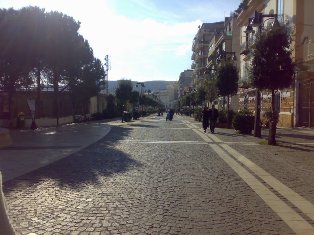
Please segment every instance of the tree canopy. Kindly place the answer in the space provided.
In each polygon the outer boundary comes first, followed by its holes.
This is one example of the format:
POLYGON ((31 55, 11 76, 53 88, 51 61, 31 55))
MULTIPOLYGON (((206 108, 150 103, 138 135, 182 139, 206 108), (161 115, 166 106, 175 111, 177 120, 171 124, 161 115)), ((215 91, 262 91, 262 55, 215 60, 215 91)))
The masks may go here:
POLYGON ((252 74, 251 78, 252 80, 253 86, 263 90, 267 89, 272 90, 280 89, 289 87, 293 81, 294 67, 291 56, 291 52, 290 45, 292 40, 289 32, 287 27, 283 26, 278 26, 264 31, 258 35, 256 40, 253 46, 252 74))
POLYGON ((224 62, 218 67, 217 74, 217 78, 216 85, 217 87, 218 95, 223 96, 228 96, 236 94, 238 89, 238 82, 239 78, 238 74, 237 69, 233 63, 229 62, 224 62))
POLYGON ((121 104, 125 105, 128 100, 129 102, 132 98, 132 93, 133 87, 132 82, 131 80, 127 80, 123 79, 118 81, 118 86, 115 93, 118 100, 121 104))
POLYGON ((98 93, 100 84, 104 81, 104 70, 100 60, 94 58, 93 51, 88 42, 78 32, 81 23, 71 17, 59 12, 45 12, 45 10, 37 7, 27 7, 19 10, 9 9, 0 9, 0 30, 1 34, 0 41, 0 89, 8 93, 10 98, 9 105, 11 104, 11 99, 17 89, 24 88, 32 89, 37 87, 38 95, 41 89, 41 82, 53 84, 55 93, 66 90, 72 93, 78 92, 81 94, 82 87, 88 91, 81 98, 87 99, 98 93))
POLYGON ((276 133, 276 127, 278 120, 278 110, 275 110, 275 90, 289 87, 293 80, 295 67, 292 61, 290 45, 292 40, 289 30, 286 26, 280 25, 264 31, 258 35, 253 47, 253 55, 251 77, 253 86, 262 90, 270 90, 272 95, 272 113, 270 123, 268 143, 272 145, 276 143, 275 137, 276 133))

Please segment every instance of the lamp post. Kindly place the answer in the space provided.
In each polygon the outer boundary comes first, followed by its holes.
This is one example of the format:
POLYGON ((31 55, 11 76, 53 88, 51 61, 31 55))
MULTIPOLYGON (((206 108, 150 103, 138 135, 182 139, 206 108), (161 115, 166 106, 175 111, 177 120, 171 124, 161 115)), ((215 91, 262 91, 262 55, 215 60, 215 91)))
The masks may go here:
MULTIPOLYGON (((249 22, 244 32, 246 33, 246 41, 247 45, 245 46, 248 46, 248 36, 250 33, 254 33, 253 27, 252 26, 258 27, 258 31, 260 35, 261 34, 263 26, 266 21, 270 19, 275 19, 273 26, 278 25, 279 23, 277 18, 278 14, 263 14, 256 11, 255 12, 254 17, 250 18, 249 17, 249 22), (265 17, 269 18, 263 22, 263 18, 267 18, 265 17)), ((261 104, 261 93, 259 88, 256 88, 255 101, 256 105, 255 106, 255 110, 254 131, 254 136, 257 137, 261 137, 261 126, 260 122, 261 104)))

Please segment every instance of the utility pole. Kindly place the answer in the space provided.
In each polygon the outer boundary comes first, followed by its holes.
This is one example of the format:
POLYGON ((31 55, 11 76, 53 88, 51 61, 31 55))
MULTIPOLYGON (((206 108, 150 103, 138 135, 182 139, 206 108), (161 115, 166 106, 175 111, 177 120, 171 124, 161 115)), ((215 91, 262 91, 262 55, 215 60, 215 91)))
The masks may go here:
POLYGON ((105 65, 104 63, 105 67, 105 85, 106 93, 108 96, 109 92, 108 90, 109 84, 108 78, 109 62, 109 57, 107 54, 105 57, 105 65))

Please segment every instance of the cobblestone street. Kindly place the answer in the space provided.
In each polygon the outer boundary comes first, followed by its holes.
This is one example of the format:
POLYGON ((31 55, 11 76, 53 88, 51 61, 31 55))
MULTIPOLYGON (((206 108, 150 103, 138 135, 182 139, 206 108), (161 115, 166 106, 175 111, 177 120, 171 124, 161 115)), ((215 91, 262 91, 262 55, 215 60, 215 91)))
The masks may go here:
POLYGON ((164 117, 155 116, 127 124, 115 122, 111 124, 111 131, 102 139, 90 146, 54 163, 4 183, 4 189, 10 217, 18 234, 133 234, 295 234, 302 230, 306 234, 313 234, 314 203, 313 158, 309 158, 311 150, 297 160, 293 154, 287 153, 285 157, 272 158, 268 152, 275 154, 278 148, 258 144, 253 137, 244 137, 233 132, 221 134, 218 129, 215 135, 202 133, 199 123, 195 123, 185 117, 175 116, 173 121, 165 121, 164 117), (277 183, 276 179, 303 197, 309 211, 305 211, 282 193, 281 188, 287 189, 277 183), (271 203, 276 196, 278 202, 282 202, 292 208, 293 213, 285 207, 278 208, 271 203), (276 178, 264 178, 259 168, 249 162, 250 160, 276 178), (288 215, 293 215, 295 219, 287 219, 288 215), (298 222, 299 227, 292 222, 298 222))

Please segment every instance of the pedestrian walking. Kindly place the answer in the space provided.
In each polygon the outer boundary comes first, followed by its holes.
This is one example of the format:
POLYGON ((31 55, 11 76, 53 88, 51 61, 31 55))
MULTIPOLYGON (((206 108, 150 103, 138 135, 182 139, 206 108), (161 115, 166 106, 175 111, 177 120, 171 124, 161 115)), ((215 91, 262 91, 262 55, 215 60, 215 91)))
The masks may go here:
POLYGON ((209 111, 210 125, 211 134, 212 133, 214 133, 215 128, 218 116, 218 111, 215 107, 215 105, 212 105, 212 107, 209 111))
POLYGON ((204 131, 205 134, 206 132, 206 131, 209 126, 209 111, 207 106, 205 106, 202 111, 202 123, 204 131))

